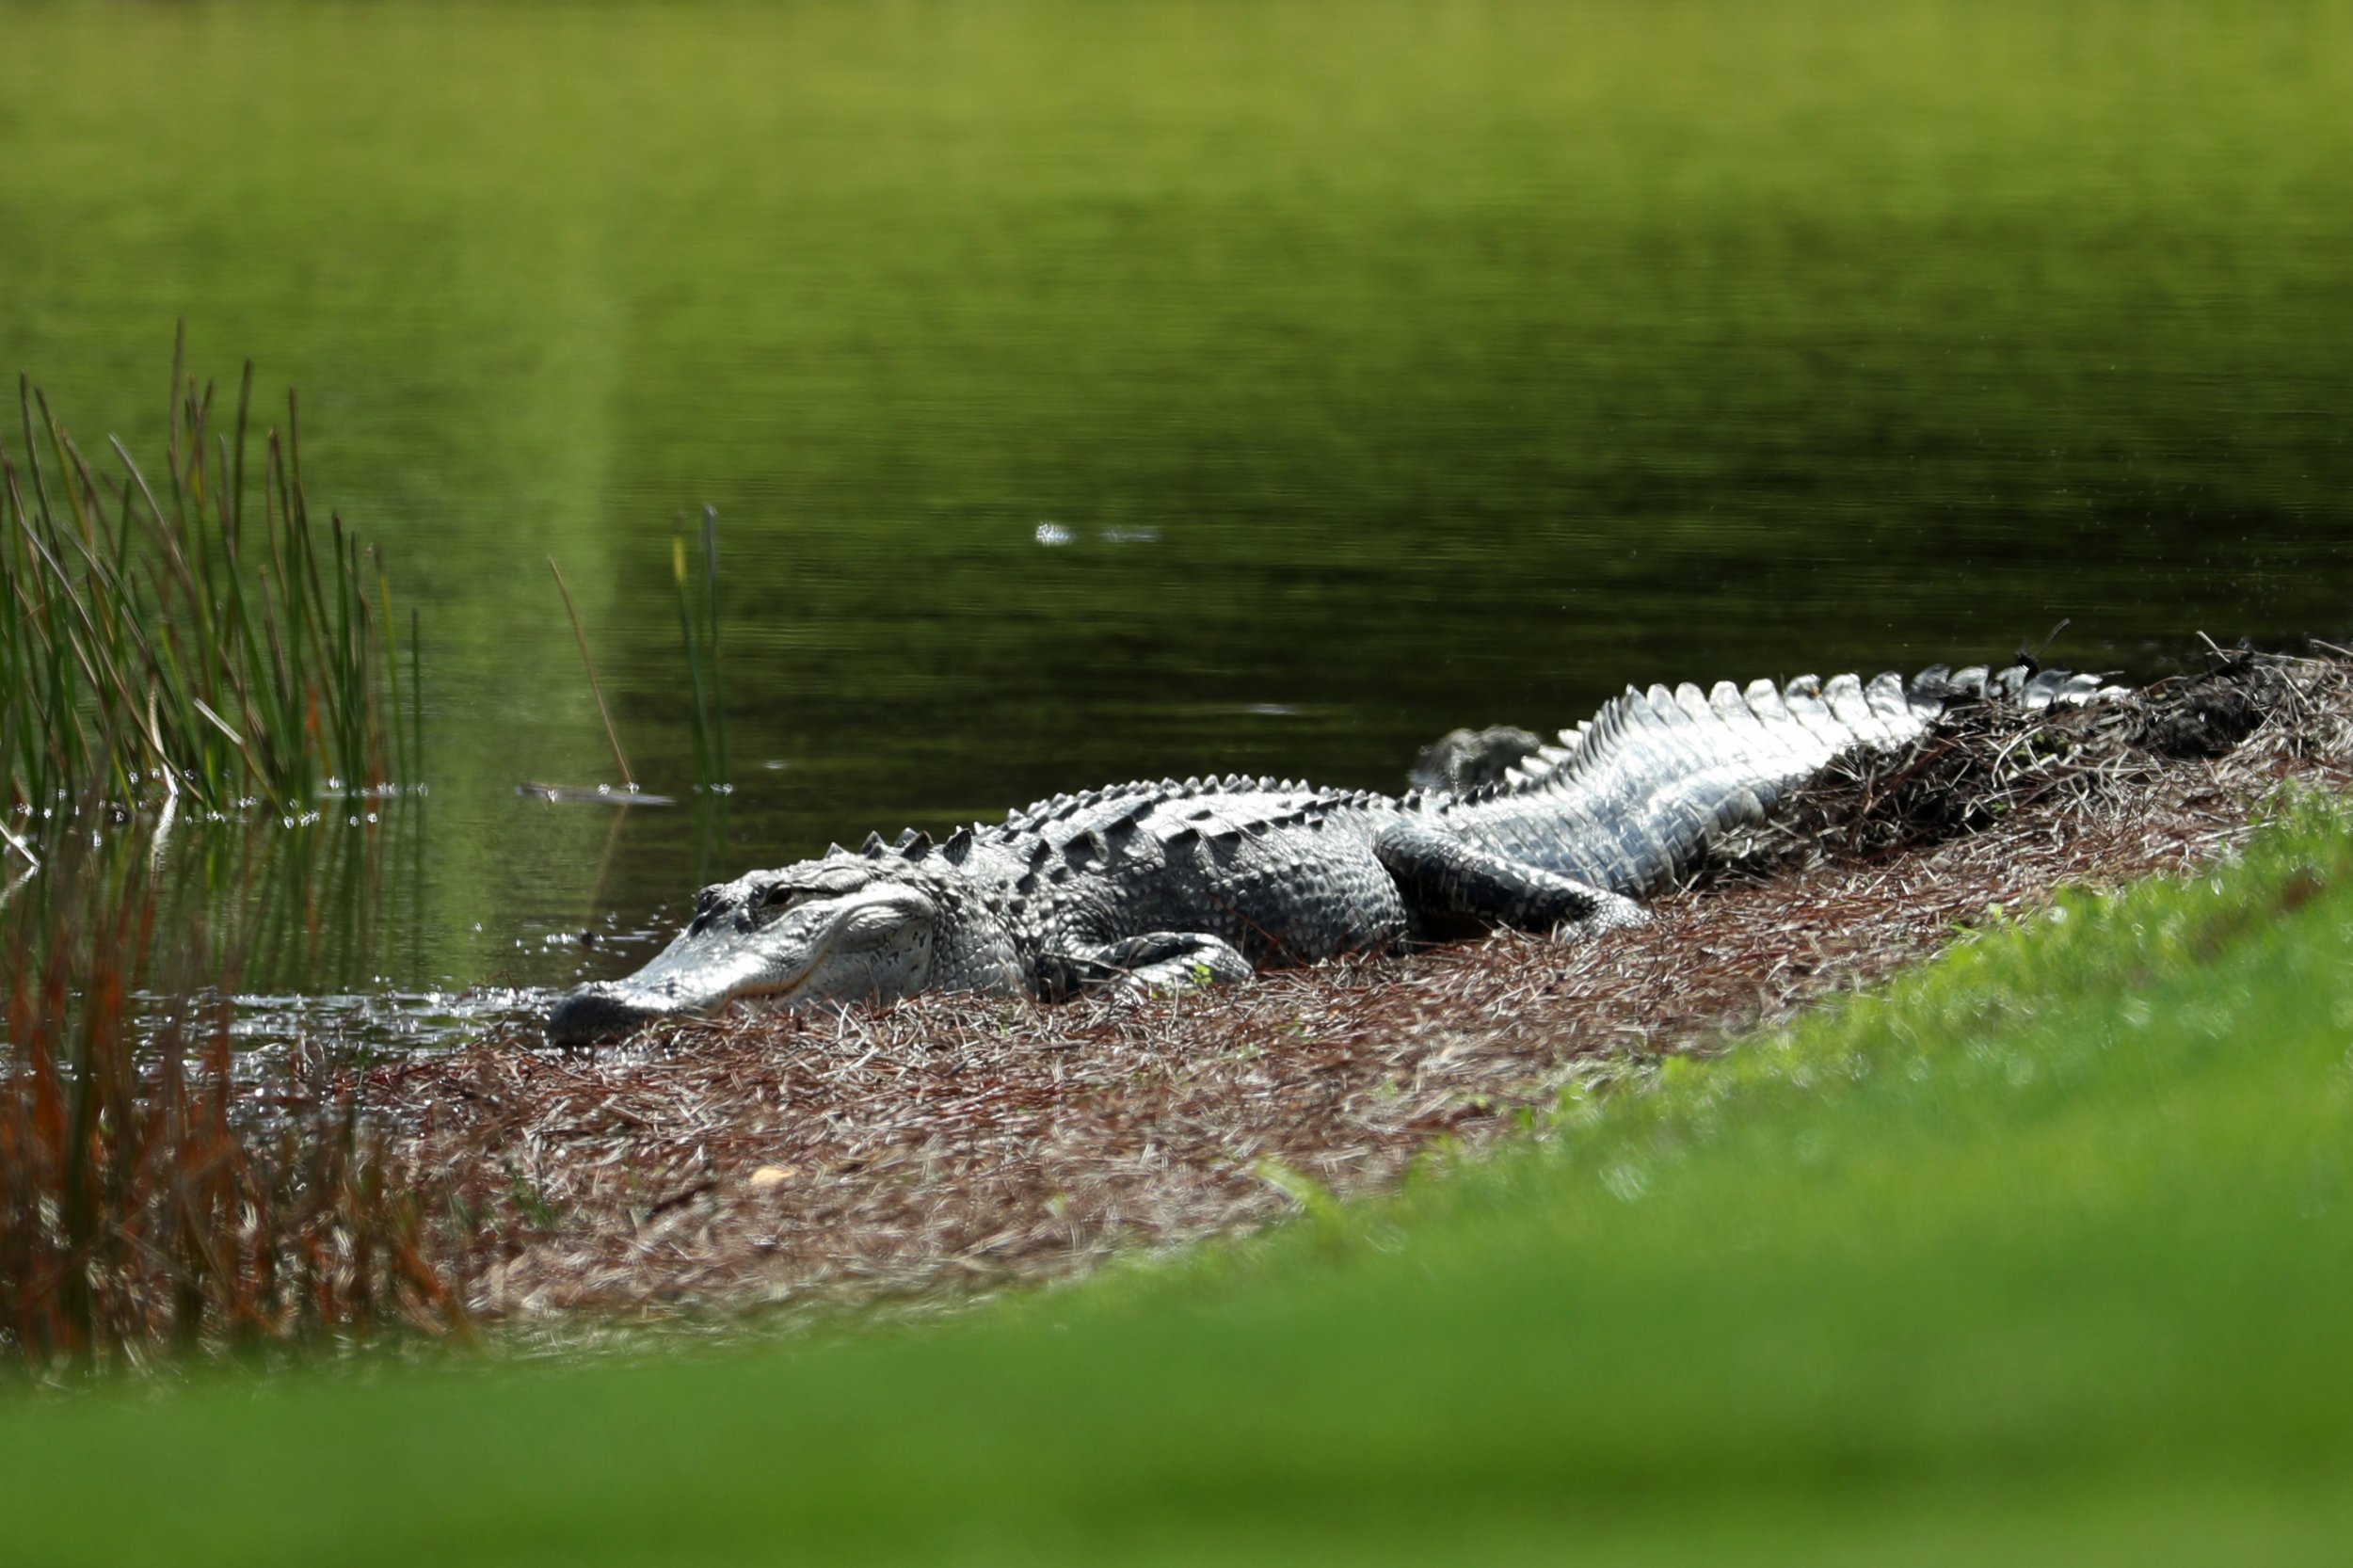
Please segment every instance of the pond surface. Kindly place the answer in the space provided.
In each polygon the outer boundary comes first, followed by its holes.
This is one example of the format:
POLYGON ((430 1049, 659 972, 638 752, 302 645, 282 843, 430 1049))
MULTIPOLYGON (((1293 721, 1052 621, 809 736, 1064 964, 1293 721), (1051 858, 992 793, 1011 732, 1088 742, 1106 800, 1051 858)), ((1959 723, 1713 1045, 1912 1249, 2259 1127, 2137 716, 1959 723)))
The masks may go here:
MULTIPOLYGON (((699 880, 1119 777, 1241 770, 1393 788, 1418 744, 1461 723, 1570 723, 1621 684, 2002 657, 2067 619, 2051 659, 2151 675, 2187 656, 2195 632, 2275 644, 2352 623, 2353 11, 2217 4, 1457 4, 845 0, 823 5, 11 7, 0 53, 0 359, 33 375, 73 430, 156 447, 175 317, 208 375, 299 387, 309 490, 389 552, 397 594, 424 616, 428 795, 380 821, 283 830, 273 862, 367 861, 353 881, 301 872, 241 975, 260 1012, 305 997, 434 999, 457 986, 556 984, 628 963, 699 880), (687 686, 669 581, 673 522, 717 507, 733 795, 667 810, 544 805, 514 787, 616 777, 546 558, 573 584, 638 777, 689 794, 687 686)), ((216 901, 249 900, 269 880, 216 841, 183 850, 216 901)))

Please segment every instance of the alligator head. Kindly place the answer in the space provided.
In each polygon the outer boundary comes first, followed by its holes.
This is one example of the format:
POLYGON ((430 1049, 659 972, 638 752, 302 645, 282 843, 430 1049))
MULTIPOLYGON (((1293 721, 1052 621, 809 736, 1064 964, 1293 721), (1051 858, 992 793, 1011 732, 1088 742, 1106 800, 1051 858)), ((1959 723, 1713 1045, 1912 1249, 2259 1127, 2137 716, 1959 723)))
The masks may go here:
POLYGON ((549 1016, 547 1033, 556 1044, 578 1044, 616 1035, 661 1018, 710 1015, 736 1000, 784 1009, 895 998, 921 988, 959 984, 941 963, 941 948, 968 949, 973 936, 952 878, 908 866, 838 854, 704 888, 696 896, 694 918, 663 952, 632 977, 583 985, 563 996, 549 1016))

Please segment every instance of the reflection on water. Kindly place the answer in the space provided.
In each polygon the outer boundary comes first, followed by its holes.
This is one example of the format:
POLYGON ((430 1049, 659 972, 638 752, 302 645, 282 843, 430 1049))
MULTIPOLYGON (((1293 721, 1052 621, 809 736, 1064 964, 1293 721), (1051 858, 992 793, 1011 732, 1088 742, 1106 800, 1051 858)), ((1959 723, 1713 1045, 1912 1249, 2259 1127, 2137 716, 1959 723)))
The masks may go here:
POLYGON ((195 352, 303 389, 310 486, 387 550, 403 592, 424 604, 430 795, 413 815, 296 855, 298 874, 186 835, 207 898, 272 900, 282 931, 243 955, 254 996, 378 997, 562 984, 637 953, 696 883, 909 823, 936 828, 1059 790, 1136 776, 1245 770, 1390 788, 1421 742, 1459 725, 1569 723, 1625 680, 1744 678, 2002 655, 2072 616, 2055 660, 2153 672, 2203 629, 2224 639, 2342 632, 2347 618, 2346 255, 2353 254, 2353 17, 2221 5, 1898 5, 1216 2, 443 8, 248 7, 14 13, 0 79, 0 343, 85 429, 152 430, 173 315, 188 317, 195 352), (668 568, 674 519, 720 510, 733 797, 697 799, 668 568), (612 770, 543 556, 571 579, 638 774, 680 807, 622 812, 517 797, 520 781, 593 786, 612 770))
MULTIPOLYGON (((72 922, 102 921, 145 932, 136 950, 150 956, 137 973, 72 972, 72 986, 153 985, 132 1000, 150 1035, 184 1011, 175 1000, 200 990, 232 1000, 232 1037, 248 1045, 250 1077, 280 1054, 318 1046, 357 1053, 447 1044, 494 1023, 528 1024, 541 1004, 539 992, 510 981, 412 990, 394 980, 401 972, 502 972, 500 947, 517 946, 529 975, 557 972, 588 951, 579 931, 528 939, 473 932, 472 946, 438 938, 420 913, 434 898, 424 853, 432 837, 424 805, 413 798, 359 801, 302 821, 184 821, 168 812, 130 815, 90 807, 32 837, 46 862, 38 872, 13 874, 0 902, 0 940, 19 973, 46 972, 50 945, 69 939, 72 922)), ((656 934, 612 925, 600 937, 625 952, 648 944, 656 934)))
MULTIPOLYGON (((558 921, 532 904, 545 888, 481 888, 463 874, 435 864, 438 803, 411 797, 370 810, 329 812, 311 824, 210 824, 155 844, 147 824, 125 824, 121 853, 148 867, 175 951, 201 950, 200 972, 216 975, 236 995, 236 1033, 263 1044, 310 1038, 364 1050, 448 1044, 489 1025, 535 1026, 549 986, 567 986, 602 962, 641 963, 668 936, 668 912, 650 906, 632 920, 613 907, 584 922, 558 921), (448 922, 439 913, 472 904, 473 918, 448 922)), ((623 811, 606 808, 597 875, 608 875, 625 840, 623 811)), ((517 809, 505 825, 515 839, 570 824, 517 809)), ((716 813, 689 808, 680 825, 702 831, 706 863, 716 813)))

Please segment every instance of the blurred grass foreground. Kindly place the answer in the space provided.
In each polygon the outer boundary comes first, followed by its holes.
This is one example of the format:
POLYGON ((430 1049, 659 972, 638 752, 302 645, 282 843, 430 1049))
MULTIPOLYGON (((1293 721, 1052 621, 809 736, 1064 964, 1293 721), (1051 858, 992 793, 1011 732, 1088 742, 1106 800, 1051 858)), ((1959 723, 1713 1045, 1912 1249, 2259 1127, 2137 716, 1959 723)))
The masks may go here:
POLYGON ((1564 1103, 1548 1138, 1369 1206, 1315 1206, 1309 1222, 909 1332, 858 1331, 648 1363, 420 1372, 367 1385, 312 1379, 0 1407, 0 1467, 12 1546, 29 1560, 246 1562, 332 1546, 339 1561, 1270 1560, 1928 1561, 2332 1561, 2353 1526, 2353 1343, 2343 1311, 2353 1284, 2353 840, 2335 809, 2307 807, 2263 833, 2243 858, 2197 878, 2060 900, 2028 920, 1993 929, 1913 978, 1711 1063, 1670 1063, 1657 1093, 1564 1103))

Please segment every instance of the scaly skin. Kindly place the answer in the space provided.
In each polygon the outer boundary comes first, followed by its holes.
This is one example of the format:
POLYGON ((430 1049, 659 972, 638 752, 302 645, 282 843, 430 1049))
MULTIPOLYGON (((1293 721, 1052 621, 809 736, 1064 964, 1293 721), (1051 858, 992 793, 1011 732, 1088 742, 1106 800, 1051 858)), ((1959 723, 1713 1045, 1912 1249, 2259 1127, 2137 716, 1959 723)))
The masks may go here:
POLYGON ((1130 784, 1040 803, 938 843, 917 832, 702 889, 693 920, 663 953, 633 976, 576 987, 556 1004, 547 1029, 557 1043, 589 1042, 664 1018, 712 1014, 733 1002, 792 1008, 888 1000, 923 990, 1031 994, 1052 1000, 1113 977, 1147 987, 1241 979, 1258 968, 1303 964, 1503 924, 1576 937, 1642 919, 1636 898, 1675 884, 1729 828, 1765 821, 1785 794, 1851 748, 1894 748, 1918 738, 1952 702, 1991 698, 2034 706, 2084 700, 2109 691, 2089 676, 1936 667, 1908 684, 1887 674, 1865 685, 1852 677, 1628 693, 1484 790, 1399 797, 1244 777, 1130 784))

